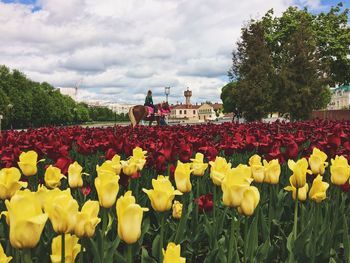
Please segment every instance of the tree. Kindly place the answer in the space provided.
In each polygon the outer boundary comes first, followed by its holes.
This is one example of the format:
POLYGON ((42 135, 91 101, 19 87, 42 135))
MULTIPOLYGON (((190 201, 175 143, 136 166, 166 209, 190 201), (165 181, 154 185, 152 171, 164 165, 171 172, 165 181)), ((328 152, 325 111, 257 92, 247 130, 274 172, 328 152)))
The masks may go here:
POLYGON ((274 72, 273 63, 270 50, 266 41, 264 27, 262 21, 251 21, 247 26, 242 29, 241 41, 237 43, 237 49, 233 53, 233 65, 231 69, 231 79, 235 78, 237 81, 235 91, 237 107, 248 121, 259 120, 265 116, 270 112, 272 105, 272 99, 274 72))
POLYGON ((306 18, 301 18, 297 26, 296 30, 292 33, 285 46, 282 54, 283 62, 279 76, 280 84, 280 88, 277 93, 276 101, 283 101, 284 106, 280 105, 280 108, 284 108, 286 112, 290 113, 291 119, 305 119, 309 118, 312 110, 317 109, 324 106, 325 101, 322 95, 326 93, 325 79, 323 77, 323 72, 319 70, 322 67, 319 53, 310 21, 306 18))
POLYGON ((230 82, 222 88, 221 95, 220 97, 223 103, 223 112, 227 113, 234 112, 237 110, 237 86, 237 82, 230 82))

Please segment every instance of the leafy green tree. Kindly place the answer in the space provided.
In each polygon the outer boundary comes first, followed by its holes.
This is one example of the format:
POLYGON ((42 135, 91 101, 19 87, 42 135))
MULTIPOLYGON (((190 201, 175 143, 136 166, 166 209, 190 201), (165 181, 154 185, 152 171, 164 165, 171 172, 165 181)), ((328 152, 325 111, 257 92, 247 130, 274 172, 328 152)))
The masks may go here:
POLYGON ((237 110, 237 99, 238 101, 237 94, 237 82, 230 82, 222 88, 222 91, 220 97, 223 103, 223 112, 227 113, 234 112, 237 110))
POLYGON ((233 53, 233 65, 231 69, 231 79, 235 78, 237 82, 234 95, 237 104, 237 108, 242 112, 245 118, 249 121, 259 120, 265 116, 270 112, 272 105, 273 82, 274 74, 273 62, 271 57, 271 53, 265 38, 265 32, 263 24, 261 21, 251 21, 247 26, 242 29, 241 41, 237 43, 237 49, 233 53))
POLYGON ((3 127, 7 127, 9 122, 9 113, 8 106, 10 103, 10 101, 8 97, 2 89, 0 87, 0 116, 1 114, 3 118, 4 119, 0 120, 1 124, 1 130, 3 127))
POLYGON ((282 93, 277 93, 276 101, 283 101, 284 106, 280 105, 280 108, 285 108, 285 111, 289 113, 292 119, 305 119, 309 118, 312 110, 322 107, 325 102, 322 96, 327 92, 323 72, 319 70, 321 67, 320 55, 317 46, 312 28, 312 25, 308 19, 301 18, 295 32, 292 33, 284 48, 283 57, 283 62, 279 76, 280 85, 282 93))

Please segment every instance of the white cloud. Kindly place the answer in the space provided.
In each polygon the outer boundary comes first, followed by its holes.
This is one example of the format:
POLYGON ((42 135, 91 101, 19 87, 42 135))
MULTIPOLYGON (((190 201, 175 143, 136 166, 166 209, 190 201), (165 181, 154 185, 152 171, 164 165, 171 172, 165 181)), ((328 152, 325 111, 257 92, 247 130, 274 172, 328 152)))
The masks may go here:
POLYGON ((0 1, 0 63, 22 71, 35 81, 46 81, 56 86, 73 86, 82 79, 79 94, 80 99, 99 99, 123 102, 143 103, 144 97, 148 89, 152 89, 156 100, 164 100, 164 86, 171 86, 170 101, 183 101, 183 91, 189 86, 193 91, 193 101, 220 101, 220 88, 226 84, 226 74, 231 62, 231 51, 240 34, 242 24, 252 18, 256 18, 264 14, 269 8, 274 8, 277 14, 292 4, 306 5, 312 8, 319 8, 320 0, 273 0, 269 1, 253 0, 240 1, 224 0, 98 0, 38 0, 34 5, 14 4, 6 4, 0 1))

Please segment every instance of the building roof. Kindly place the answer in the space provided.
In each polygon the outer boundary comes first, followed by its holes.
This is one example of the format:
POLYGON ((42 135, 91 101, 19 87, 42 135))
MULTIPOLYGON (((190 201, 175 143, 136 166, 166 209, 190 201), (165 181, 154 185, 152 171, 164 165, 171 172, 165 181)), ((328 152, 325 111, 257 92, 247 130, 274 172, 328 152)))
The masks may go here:
POLYGON ((211 104, 214 109, 215 110, 222 109, 223 108, 223 104, 219 103, 213 103, 215 104, 211 104))
POLYGON ((350 91, 350 85, 342 85, 344 86, 340 86, 333 88, 330 89, 334 92, 341 90, 346 91, 346 92, 350 91))
POLYGON ((174 109, 197 109, 202 105, 198 105, 188 104, 190 105, 182 104, 176 104, 178 105, 174 105, 169 108, 174 109))

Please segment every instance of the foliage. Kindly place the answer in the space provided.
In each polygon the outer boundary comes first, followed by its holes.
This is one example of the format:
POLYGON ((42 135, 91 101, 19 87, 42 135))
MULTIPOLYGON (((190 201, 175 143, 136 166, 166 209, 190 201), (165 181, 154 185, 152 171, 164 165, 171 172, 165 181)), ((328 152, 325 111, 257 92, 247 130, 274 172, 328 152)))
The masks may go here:
POLYGON ((49 125, 61 125, 76 124, 91 121, 113 121, 116 119, 123 121, 129 120, 125 115, 116 115, 109 109, 105 107, 90 107, 84 103, 77 103, 70 97, 62 94, 52 86, 46 82, 40 83, 31 81, 23 74, 17 70, 10 71, 6 66, 0 66, 0 114, 4 115, 3 124, 5 128, 16 128, 37 127, 49 125))
POLYGON ((237 43, 237 50, 233 52, 233 63, 232 70, 236 76, 237 82, 236 87, 233 94, 237 96, 237 98, 233 97, 239 112, 243 112, 244 116, 248 121, 259 120, 268 114, 271 108, 272 98, 273 78, 274 80, 274 71, 270 51, 265 38, 264 28, 262 22, 253 22, 253 21, 242 30, 242 40, 237 43))
MULTIPOLYGON (((269 10, 261 20, 251 22, 242 29, 241 43, 244 43, 244 32, 254 24, 261 24, 264 32, 264 37, 272 59, 274 76, 269 79, 272 85, 272 101, 270 111, 282 114, 290 114, 292 118, 308 118, 312 110, 325 108, 330 100, 330 92, 327 86, 350 84, 350 28, 348 24, 348 9, 343 9, 341 3, 332 8, 326 13, 312 14, 306 9, 301 10, 296 7, 290 7, 279 17, 275 17, 273 10, 269 10)), ((233 53, 233 64, 228 73, 231 81, 237 81, 240 87, 242 80, 240 68, 245 62, 239 55, 241 51, 239 45, 233 53)), ((250 94, 243 92, 235 98, 236 93, 222 93, 222 99, 227 102, 242 101, 250 94)), ((255 101, 254 107, 261 107, 260 101, 255 101)), ((251 81, 257 80, 259 76, 252 75, 251 81)), ((266 76, 262 74, 261 84, 265 82, 266 76)), ((255 93, 256 86, 252 85, 251 92, 255 93)), ((271 86, 267 85, 265 89, 269 91, 271 86)), ((233 106, 228 110, 233 111, 233 106)), ((259 44, 255 48, 259 50, 259 44)), ((257 88, 258 95, 261 92, 257 88)))

